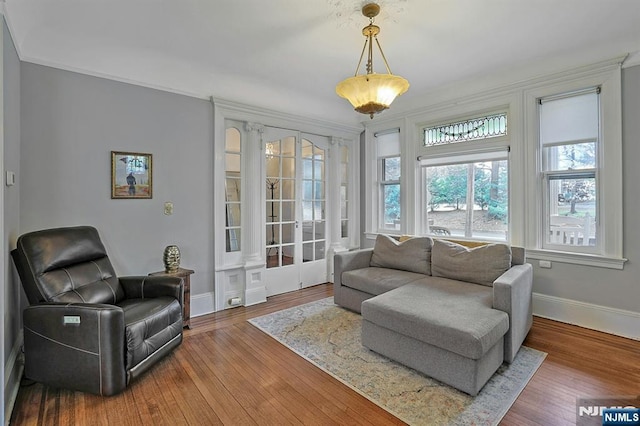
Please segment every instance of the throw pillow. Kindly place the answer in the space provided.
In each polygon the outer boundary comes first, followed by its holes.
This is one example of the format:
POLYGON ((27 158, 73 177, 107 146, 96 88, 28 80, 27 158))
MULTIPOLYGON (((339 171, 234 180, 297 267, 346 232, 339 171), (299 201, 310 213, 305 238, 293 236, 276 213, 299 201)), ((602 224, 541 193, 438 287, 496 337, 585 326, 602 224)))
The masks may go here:
POLYGON ((432 252, 432 263, 431 267, 433 276, 437 276, 485 285, 492 286, 494 281, 511 267, 511 248, 504 244, 489 244, 473 248, 469 248, 453 242, 444 240, 434 240, 432 252))
POLYGON ((390 268, 431 275, 431 252, 433 241, 430 237, 417 237, 408 239, 400 243, 387 235, 379 234, 376 239, 370 264, 372 266, 390 268))

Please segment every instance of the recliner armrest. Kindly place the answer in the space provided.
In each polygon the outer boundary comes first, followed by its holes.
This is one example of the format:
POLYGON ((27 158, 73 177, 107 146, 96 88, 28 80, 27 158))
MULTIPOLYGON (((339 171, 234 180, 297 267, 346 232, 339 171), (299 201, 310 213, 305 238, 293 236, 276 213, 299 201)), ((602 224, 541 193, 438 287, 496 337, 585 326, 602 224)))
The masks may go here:
POLYGON ((121 285, 123 286, 126 298, 153 298, 165 296, 175 297, 179 301, 181 306, 183 306, 183 279, 179 277, 165 276, 129 276, 119 278, 121 285))
POLYGON ((79 390, 100 395, 112 395, 122 391, 126 387, 124 335, 124 311, 117 306, 104 304, 52 303, 43 303, 27 307, 23 312, 25 359, 25 373, 26 377, 48 385, 79 390))
POLYGON ((531 328, 533 319, 532 312, 532 292, 533 270, 531 264, 526 263, 521 265, 514 265, 494 281, 493 286, 493 308, 506 312, 509 316, 509 329, 505 338, 505 361, 511 363, 525 338, 531 328))

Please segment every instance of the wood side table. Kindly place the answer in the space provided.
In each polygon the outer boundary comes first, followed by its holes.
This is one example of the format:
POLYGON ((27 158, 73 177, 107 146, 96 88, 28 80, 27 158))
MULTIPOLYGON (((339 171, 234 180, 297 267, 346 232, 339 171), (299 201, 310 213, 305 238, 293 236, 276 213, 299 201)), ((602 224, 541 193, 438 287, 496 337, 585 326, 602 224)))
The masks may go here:
POLYGON ((173 273, 168 273, 164 271, 153 272, 148 275, 151 276, 171 276, 183 278, 184 299, 183 306, 183 328, 190 328, 190 276, 195 272, 189 269, 179 268, 177 272, 173 273))

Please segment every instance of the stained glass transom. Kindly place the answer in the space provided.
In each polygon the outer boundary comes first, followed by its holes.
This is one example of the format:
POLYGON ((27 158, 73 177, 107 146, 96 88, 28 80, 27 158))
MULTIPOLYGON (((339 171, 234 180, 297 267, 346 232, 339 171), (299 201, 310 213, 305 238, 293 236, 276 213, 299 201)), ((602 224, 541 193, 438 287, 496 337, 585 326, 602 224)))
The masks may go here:
POLYGON ((507 134, 507 113, 501 113, 485 117, 472 119, 424 129, 424 146, 434 146, 495 137, 502 136, 507 134))

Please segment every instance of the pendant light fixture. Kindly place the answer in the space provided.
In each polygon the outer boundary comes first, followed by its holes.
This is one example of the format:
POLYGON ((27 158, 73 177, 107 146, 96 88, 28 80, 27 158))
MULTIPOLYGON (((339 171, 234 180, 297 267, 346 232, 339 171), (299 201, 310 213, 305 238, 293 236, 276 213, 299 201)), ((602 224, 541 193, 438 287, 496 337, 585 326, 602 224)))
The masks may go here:
POLYGON ((380 27, 374 24, 374 18, 380 13, 380 6, 374 3, 363 5, 362 14, 370 20, 370 24, 363 28, 362 32, 366 39, 354 76, 341 81, 336 87, 336 93, 350 102, 356 111, 368 115, 372 118, 376 114, 388 108, 396 97, 406 92, 409 87, 409 83, 406 79, 392 74, 377 37, 380 31, 380 27), (378 74, 373 71, 373 43, 374 39, 387 70, 387 74, 378 74), (359 70, 365 51, 369 52, 366 67, 366 74, 358 75, 359 70))

